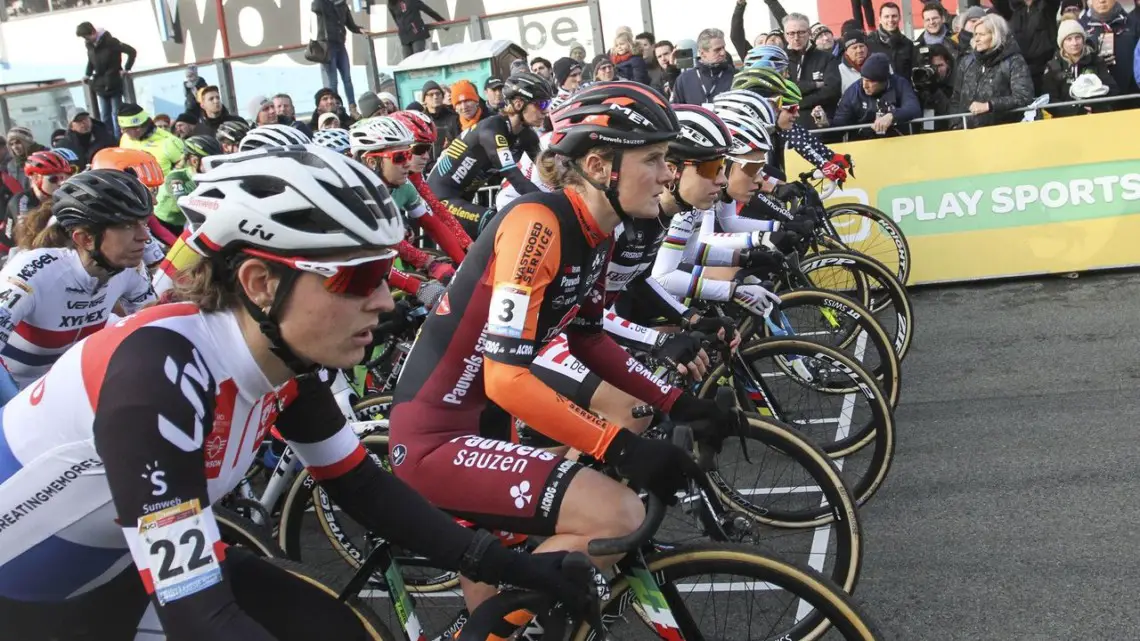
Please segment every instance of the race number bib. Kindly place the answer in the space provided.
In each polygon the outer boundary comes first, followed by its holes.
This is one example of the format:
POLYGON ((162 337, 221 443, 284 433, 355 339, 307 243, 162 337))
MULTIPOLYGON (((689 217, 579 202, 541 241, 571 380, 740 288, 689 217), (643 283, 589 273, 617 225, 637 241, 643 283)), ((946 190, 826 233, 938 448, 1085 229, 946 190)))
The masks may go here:
POLYGON ((491 298, 487 329, 488 334, 517 338, 521 338, 524 330, 530 298, 531 289, 527 286, 510 283, 498 283, 495 287, 491 298))
POLYGON ((221 565, 214 546, 220 539, 215 522, 201 508, 198 500, 194 499, 139 518, 139 540, 147 560, 156 596, 162 605, 201 591, 222 581, 221 565))

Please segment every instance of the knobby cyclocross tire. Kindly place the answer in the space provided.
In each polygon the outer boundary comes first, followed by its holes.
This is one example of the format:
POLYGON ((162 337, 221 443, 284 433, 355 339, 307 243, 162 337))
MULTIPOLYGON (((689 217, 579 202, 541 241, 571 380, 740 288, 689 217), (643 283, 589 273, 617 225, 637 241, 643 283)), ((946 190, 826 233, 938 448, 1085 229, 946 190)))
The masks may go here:
MULTIPOLYGON (((269 562, 328 594, 334 598, 339 598, 339 592, 331 586, 339 583, 331 575, 318 569, 287 559, 271 558, 269 562)), ((366 604, 356 596, 351 596, 344 603, 356 615, 365 631, 373 641, 401 641, 401 637, 395 636, 377 614, 366 604)))
POLYGON ((366 396, 352 405, 352 409, 358 420, 362 421, 377 420, 389 418, 390 413, 393 400, 393 396, 389 393, 382 393, 380 394, 371 394, 366 396))
MULTIPOLYGON (((761 339, 738 348, 746 363, 751 359, 769 357, 779 358, 782 354, 809 354, 867 383, 859 386, 857 393, 866 398, 873 420, 867 425, 871 428, 837 441, 825 443, 807 436, 832 459, 838 459, 868 447, 872 447, 866 473, 853 479, 851 474, 844 474, 857 505, 863 505, 875 494, 885 479, 893 460, 895 444, 895 426, 893 416, 885 396, 870 373, 841 352, 815 343, 794 339, 761 339)), ((722 362, 708 374, 697 393, 700 398, 714 398, 718 387, 731 383, 737 385, 735 390, 739 404, 740 386, 722 362)), ((788 425, 802 433, 795 425, 788 425)))
POLYGON ((840 242, 854 252, 869 256, 886 266, 897 278, 901 284, 906 285, 911 271, 912 257, 907 239, 896 223, 882 211, 870 206, 857 203, 843 203, 826 207, 826 215, 830 224, 834 228, 840 242))
MULTIPOLYGON (((802 289, 780 294, 781 302, 773 312, 780 311, 788 315, 795 337, 825 345, 839 350, 866 366, 861 350, 871 350, 875 357, 874 366, 866 368, 876 377, 892 408, 897 407, 901 386, 901 366, 890 337, 868 310, 851 299, 829 291, 810 289, 802 289), (795 309, 803 309, 808 315, 804 317, 790 312, 795 309)), ((745 341, 755 338, 777 337, 767 323, 750 314, 740 325, 739 331, 745 341)))
MULTIPOLYGON (((749 634, 744 637, 751 641, 813 641, 833 627, 846 641, 873 641, 882 639, 875 625, 837 585, 813 570, 790 565, 762 555, 746 546, 719 544, 697 544, 654 554, 646 558, 647 568, 660 585, 677 586, 684 579, 714 573, 728 573, 777 586, 812 605, 814 609, 801 620, 764 636, 749 634)), ((648 615, 634 599, 629 578, 623 575, 612 584, 610 598, 602 604, 602 616, 611 628, 622 622, 622 615, 632 607, 634 613, 629 619, 639 619, 653 631, 648 615)), ((596 641, 599 637, 587 622, 581 622, 571 636, 572 641, 596 641)), ((707 639, 722 638, 723 634, 706 633, 702 636, 707 639)), ((736 613, 738 626, 742 613, 736 613)))
POLYGON ((271 533, 266 529, 228 509, 215 504, 212 508, 222 541, 227 544, 242 547, 262 557, 273 558, 281 558, 286 555, 272 538, 271 533))
POLYGON ((817 289, 835 292, 857 301, 870 311, 890 338, 900 361, 904 359, 909 349, 914 333, 914 314, 909 295, 892 272, 877 261, 857 253, 829 251, 806 256, 799 266, 817 289), (870 290, 852 292, 852 287, 856 290, 866 288, 870 290))
MULTIPOLYGON (((311 477, 307 470, 302 470, 296 477, 283 502, 279 531, 279 543, 286 557, 295 561, 305 562, 302 543, 306 523, 316 522, 328 544, 352 570, 358 569, 366 556, 367 551, 359 549, 336 520, 343 517, 326 494, 311 477), (311 514, 314 518, 306 520, 306 514, 311 514)), ((439 592, 454 589, 458 584, 458 573, 441 570, 426 577, 412 572, 416 567, 407 559, 397 554, 401 566, 406 587, 412 593, 439 592)), ((370 434, 361 439, 367 450, 387 469, 388 434, 370 434)))
MULTIPOLYGON (((857 582, 863 559, 863 538, 855 500, 835 465, 823 450, 789 426, 749 416, 745 440, 750 442, 749 457, 758 468, 772 468, 764 460, 770 451, 772 455, 787 457, 804 470, 825 498, 808 509, 793 510, 777 505, 778 495, 773 493, 745 495, 736 489, 744 483, 753 488, 756 484, 735 474, 731 481, 725 478, 719 465, 706 475, 723 504, 746 515, 758 523, 775 528, 804 530, 829 525, 833 528, 836 544, 835 565, 826 575, 846 592, 851 593, 857 582)), ((722 444, 722 454, 738 446, 737 439, 729 439, 722 444)), ((721 462, 721 455, 717 455, 716 462, 721 462)), ((748 462, 742 461, 741 466, 747 466, 748 462)))

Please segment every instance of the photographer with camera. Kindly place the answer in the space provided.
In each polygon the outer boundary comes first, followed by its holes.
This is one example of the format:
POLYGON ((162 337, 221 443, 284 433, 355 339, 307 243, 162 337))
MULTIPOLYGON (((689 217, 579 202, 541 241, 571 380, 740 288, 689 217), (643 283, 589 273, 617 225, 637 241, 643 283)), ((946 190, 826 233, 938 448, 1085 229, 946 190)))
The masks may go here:
POLYGON ((851 139, 872 139, 884 136, 897 136, 908 132, 904 125, 921 115, 921 108, 916 94, 906 78, 892 72, 890 59, 884 53, 876 53, 868 57, 861 69, 861 81, 849 87, 838 104, 835 116, 830 124, 837 127, 871 123, 871 128, 849 132, 851 139))
MULTIPOLYGON (((918 96, 924 117, 950 115, 952 110, 954 57, 950 49, 942 43, 933 45, 919 45, 916 49, 916 65, 911 74, 911 81, 914 89, 918 96)), ((949 129, 949 121, 922 122, 922 131, 943 131, 949 129)))
POLYGON ((683 50, 679 45, 674 54, 674 61, 677 67, 684 69, 674 85, 671 102, 675 103, 700 105, 712 102, 715 96, 731 88, 735 68, 725 49, 725 39, 723 31, 711 27, 700 32, 697 42, 697 52, 698 59, 692 69, 684 66, 692 61, 691 57, 682 55, 683 50))

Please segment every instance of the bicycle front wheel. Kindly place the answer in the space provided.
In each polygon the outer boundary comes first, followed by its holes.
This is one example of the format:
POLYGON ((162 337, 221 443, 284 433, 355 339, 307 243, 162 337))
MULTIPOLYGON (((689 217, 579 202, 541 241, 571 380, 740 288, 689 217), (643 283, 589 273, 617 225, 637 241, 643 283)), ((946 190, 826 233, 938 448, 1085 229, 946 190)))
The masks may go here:
POLYGON ((908 281, 912 263, 909 244, 900 228, 888 215, 874 207, 857 203, 844 203, 826 207, 826 215, 829 223, 839 241, 849 249, 867 256, 881 263, 894 273, 901 284, 905 285, 908 281))
POLYGON ((610 599, 603 604, 602 615, 607 627, 604 635, 598 635, 588 622, 581 623, 571 638, 575 641, 595 641, 600 638, 620 640, 669 638, 659 634, 654 625, 679 627, 685 638, 751 641, 872 641, 882 638, 873 622, 833 583, 813 570, 793 566, 762 555, 747 547, 721 544, 701 544, 659 553, 646 558, 646 565, 652 577, 622 576, 612 586, 610 599), (663 602, 643 605, 634 590, 644 591, 653 579, 659 586, 663 602))

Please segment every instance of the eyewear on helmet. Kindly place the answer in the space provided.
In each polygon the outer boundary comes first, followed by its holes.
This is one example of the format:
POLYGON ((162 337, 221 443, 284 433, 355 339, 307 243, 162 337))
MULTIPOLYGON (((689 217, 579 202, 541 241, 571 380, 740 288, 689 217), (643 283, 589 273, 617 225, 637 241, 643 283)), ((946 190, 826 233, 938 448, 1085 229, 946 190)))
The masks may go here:
POLYGON ((369 297, 388 279, 397 255, 396 250, 389 250, 380 255, 363 257, 342 261, 318 261, 284 257, 251 248, 242 250, 248 255, 288 267, 293 270, 317 274, 324 277, 323 286, 330 293, 359 297, 369 297))
POLYGON ((781 105, 780 109, 788 112, 794 115, 798 114, 800 110, 800 104, 789 104, 787 105, 781 105))
POLYGON ((725 158, 721 157, 713 160, 697 161, 683 161, 682 165, 689 166, 694 166, 698 174, 702 177, 709 180, 715 180, 723 169, 725 164, 725 158))
POLYGON ((365 154, 365 158, 377 158, 375 157, 387 158, 393 163, 397 165, 404 165, 409 163, 412 157, 413 151, 406 149, 393 151, 386 150, 369 152, 365 154))
POLYGON ((429 143, 414 143, 411 147, 411 153, 417 156, 429 153, 432 149, 432 145, 429 143))
POLYGON ((552 99, 545 99, 541 100, 537 100, 531 101, 531 104, 534 104, 540 111, 544 112, 548 111, 552 103, 552 99))

